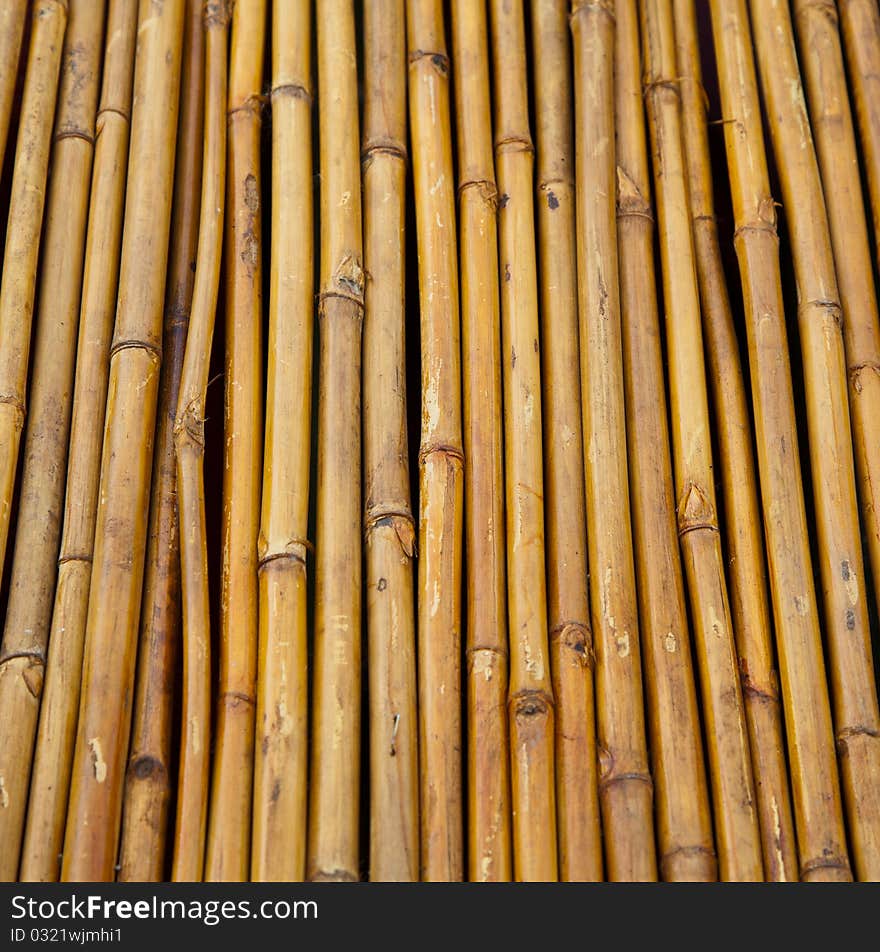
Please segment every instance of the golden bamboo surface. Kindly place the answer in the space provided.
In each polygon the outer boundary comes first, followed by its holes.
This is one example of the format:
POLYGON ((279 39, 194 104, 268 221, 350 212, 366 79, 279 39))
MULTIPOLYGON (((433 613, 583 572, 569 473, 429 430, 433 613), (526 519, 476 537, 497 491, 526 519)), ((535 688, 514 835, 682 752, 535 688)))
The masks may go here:
POLYGON ((693 662, 676 521, 661 336, 653 250, 654 228, 642 87, 639 18, 634 0, 618 0, 615 62, 617 173, 617 211, 630 485, 648 721, 654 783, 660 875, 666 880, 716 880, 717 870, 693 662))
POLYGON ((364 516, 369 685, 370 787, 370 879, 374 881, 417 881, 419 875, 418 738, 414 596, 415 526, 411 510, 406 419, 405 285, 406 135, 406 50, 403 0, 379 0, 364 10, 364 116, 362 148, 364 219, 364 266, 369 279, 366 285, 363 350, 364 516))
POLYGON ((761 493, 788 747, 801 880, 850 879, 832 727, 808 537, 782 295, 775 204, 770 192, 746 0, 711 0, 712 24, 718 70, 730 181, 736 227, 735 242, 743 289, 761 493))
POLYGON ((0 79, 0 164, 5 154, 10 120, 13 107, 20 55, 28 5, 27 0, 7 0, 0 11, 0 63, 4 63, 4 70, 0 79))

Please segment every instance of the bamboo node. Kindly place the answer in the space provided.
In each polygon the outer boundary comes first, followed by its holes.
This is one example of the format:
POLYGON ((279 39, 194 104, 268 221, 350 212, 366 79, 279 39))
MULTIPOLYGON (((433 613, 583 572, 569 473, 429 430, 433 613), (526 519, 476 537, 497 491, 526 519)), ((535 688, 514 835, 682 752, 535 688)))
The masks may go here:
POLYGON ((309 882, 359 882, 359 877, 348 870, 340 869, 334 869, 332 870, 319 870, 312 873, 309 877, 309 882))
POLYGON ((857 726, 846 727, 839 730, 835 739, 838 755, 842 758, 847 757, 850 752, 850 741, 855 738, 860 737, 865 737, 876 740, 880 738, 880 732, 875 728, 864 725, 855 725, 857 726))
POLYGON ((218 27, 222 28, 227 26, 229 21, 229 9, 227 4, 227 0, 204 0, 203 13, 203 24, 205 30, 218 27))
POLYGON ((599 787, 600 794, 606 792, 609 788, 621 784, 628 784, 647 785, 649 789, 653 791, 653 781, 649 773, 640 771, 631 771, 618 774, 614 773, 615 762, 612 754, 604 747, 599 749, 599 766, 600 770, 599 787))
POLYGON ((286 560, 300 563, 305 567, 307 552, 314 552, 314 547, 308 539, 294 536, 287 539, 283 548, 271 552, 269 548, 270 544, 264 533, 260 532, 258 539, 258 560, 257 564, 258 574, 268 564, 275 561, 286 560))
POLYGON ((617 178, 617 218, 638 217, 646 219, 653 224, 654 220, 651 206, 636 182, 619 164, 616 168, 617 178))
POLYGON ((837 327, 842 329, 843 321, 842 309, 839 302, 831 299, 814 299, 798 303, 797 313, 799 317, 808 311, 815 309, 822 313, 829 313, 837 327))
POLYGON ((240 114, 260 117, 263 108, 269 101, 267 97, 260 93, 250 93, 240 104, 228 108, 227 113, 227 122, 232 123, 240 114))
POLYGON ((5 405, 11 407, 14 417, 14 425, 16 429, 20 431, 23 426, 26 410, 23 400, 16 394, 12 394, 6 395, 0 394, 0 405, 5 405))
POLYGON ((461 182, 458 187, 458 194, 460 199, 466 190, 472 189, 476 189, 484 203, 492 210, 498 209, 498 192, 495 183, 489 180, 483 179, 470 179, 461 182))
POLYGON ((548 715, 553 711, 554 703, 552 696, 546 691, 539 689, 524 689, 511 694, 508 701, 508 706, 513 717, 518 721, 528 721, 534 718, 548 715))
POLYGON ((719 531, 714 504, 703 489, 691 480, 686 486, 677 507, 679 537, 683 537, 686 533, 700 529, 708 529, 715 532, 719 531))
POLYGON ((495 146, 496 154, 516 154, 520 153, 533 154, 535 150, 531 137, 528 133, 522 133, 504 136, 496 140, 495 146))
POLYGON ((869 362, 864 362, 853 366, 849 368, 849 374, 852 386, 856 393, 861 393, 864 387, 862 380, 862 375, 866 372, 872 372, 880 378, 880 362, 874 361, 869 362))
POLYGON ((768 706, 777 706, 779 702, 779 687, 776 672, 771 670, 768 676, 769 683, 765 686, 759 686, 757 682, 751 678, 746 657, 739 657, 739 663, 740 679, 742 692, 745 699, 753 698, 768 706))
POLYGON ((30 696, 39 702, 42 692, 45 668, 45 652, 40 649, 27 649, 11 652, 0 659, 0 675, 5 670, 12 667, 19 668, 19 673, 30 696), (11 664, 18 660, 24 662, 23 666, 11 664))
POLYGON ((204 424, 206 417, 202 416, 200 409, 201 400, 198 395, 188 401, 183 411, 175 422, 174 429, 175 441, 181 444, 188 442, 202 451, 205 445, 204 424))
POLYGON ((614 0, 572 0, 571 5, 570 21, 572 21, 580 14, 605 14, 615 23, 616 17, 614 9, 614 0))
POLYGON ((241 708, 254 708, 256 705, 256 700, 253 695, 239 691, 225 691, 220 694, 218 698, 218 706, 222 706, 229 710, 237 710, 241 708))
POLYGON ((423 466, 430 455, 436 454, 444 456, 451 461, 456 462, 463 467, 464 461, 464 455, 461 449, 452 445, 443 443, 431 443, 420 448, 418 458, 419 464, 423 466))
POLYGON ((589 671, 594 671, 596 661, 591 627, 586 623, 574 621, 566 621, 558 624, 549 631, 549 641, 569 653, 575 664, 584 668, 589 671))
POLYGON ((270 101, 273 102, 277 98, 291 98, 303 100, 311 106, 313 101, 313 95, 304 83, 283 83, 273 86, 270 91, 270 101))
POLYGON ((699 845, 693 845, 691 846, 675 846, 662 853, 659 859, 659 863, 664 880, 666 878, 667 868, 672 865, 676 859, 685 858, 695 858, 704 857, 710 860, 714 867, 717 861, 716 851, 710 847, 699 845))
POLYGON ((71 563, 80 563, 90 565, 93 561, 93 555, 90 553, 74 553, 59 556, 57 563, 59 567, 64 564, 71 563))
POLYGON ((737 227, 734 233, 734 241, 747 232, 752 231, 770 233, 778 240, 776 208, 779 204, 770 196, 766 196, 759 201, 755 218, 737 227))
POLYGON ((133 339, 124 339, 122 340, 114 340, 111 347, 109 355, 111 361, 121 351, 128 349, 139 349, 144 351, 151 355, 156 362, 161 362, 161 347, 143 340, 133 339))
POLYGON ((833 851, 827 848, 823 850, 823 856, 815 859, 809 860, 801 864, 800 877, 801 882, 808 881, 813 873, 822 870, 838 870, 847 874, 851 877, 851 870, 847 857, 835 855, 833 851))
POLYGON ((401 509, 378 506, 366 509, 364 520, 364 537, 366 543, 374 530, 382 526, 389 527, 394 529, 404 555, 408 558, 413 558, 416 552, 416 542, 415 523, 412 513, 407 509, 401 509))
POLYGON ((86 130, 72 126, 66 128, 62 126, 55 134, 52 142, 57 143, 65 139, 79 139, 85 141, 88 145, 93 146, 95 142, 95 136, 86 130))
POLYGON ((408 158, 407 151, 404 145, 398 141, 390 138, 378 138, 365 141, 361 153, 361 162, 365 169, 376 156, 384 155, 402 161, 404 165, 408 165, 408 158))
POLYGON ((646 99, 652 94, 661 92, 665 90, 673 93, 674 97, 680 101, 681 97, 680 85, 683 82, 681 77, 668 78, 660 77, 652 79, 645 77, 642 82, 642 96, 646 99))
POLYGON ((838 28, 838 15, 835 0, 803 0, 795 5, 795 15, 805 17, 809 14, 815 12, 827 18, 831 27, 838 28))
POLYGON ((428 59, 436 72, 445 78, 448 78, 450 67, 449 57, 443 52, 438 51, 434 52, 420 50, 416 50, 409 54, 409 63, 411 67, 415 66, 424 59, 428 59))

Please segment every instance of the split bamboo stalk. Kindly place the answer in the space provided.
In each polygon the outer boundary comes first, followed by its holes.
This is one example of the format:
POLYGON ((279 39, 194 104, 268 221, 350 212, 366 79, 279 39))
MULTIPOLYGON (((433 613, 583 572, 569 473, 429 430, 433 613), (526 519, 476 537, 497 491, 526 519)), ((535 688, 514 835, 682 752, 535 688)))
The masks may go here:
POLYGON ((355 20, 352 0, 321 0, 316 9, 317 27, 321 193, 321 268, 319 362, 315 623, 312 756, 307 870, 309 880, 358 881, 359 809, 361 694, 361 342, 364 307, 358 100, 355 20))
POLYGON ((653 249, 654 227, 643 101, 639 21, 635 0, 617 0, 615 61, 617 176, 617 213, 629 473, 642 647, 661 878, 670 881, 716 880, 717 869, 681 559, 676 521, 662 345, 653 249))
POLYGON ((122 806, 147 527, 153 439, 157 397, 177 122, 184 0, 167 0, 161 6, 141 0, 131 128, 131 145, 115 330, 111 349, 107 405, 79 714, 61 876, 68 881, 113 879, 122 806))
POLYGON ((708 145, 705 96, 702 85, 697 27, 693 0, 674 0, 675 33, 685 152, 697 267, 701 293, 704 343, 712 392, 724 504, 726 550, 728 555, 731 612, 737 645, 761 835, 765 879, 780 882, 797 878, 796 845, 784 745, 782 715, 773 646, 762 527, 752 442, 752 423, 721 255, 714 209, 712 172, 708 145))
MULTIPOLYGON (((548 620, 553 693, 555 701, 557 833, 561 881, 600 881, 602 877, 602 844, 599 806, 593 671, 595 659, 587 593, 586 527, 579 375, 572 113, 571 59, 566 0, 535 0, 532 5, 534 101, 542 105, 536 112, 536 201, 538 229, 544 424, 544 462, 548 620)), ((469 453, 472 474, 474 455, 469 453)))
MULTIPOLYGON (((0 662, 0 748, 10 763, 0 766, 6 793, 0 815, 0 876, 15 876, 23 835, 53 603, 56 559, 60 536, 71 397, 94 142, 96 110, 103 38, 105 3, 72 0, 66 29, 52 155, 52 173, 46 218, 36 324, 30 404, 25 435, 18 518, 0 662)), ((54 777, 43 778, 51 787, 54 777)), ((36 788, 37 797, 46 790, 36 788)))
POLYGON ((3 71, 0 75, 0 165, 2 165, 7 143, 7 138, 17 82, 18 68, 28 4, 27 0, 6 0, 0 12, 0 61, 3 65, 3 71))
POLYGON ((880 875, 880 726, 864 575, 848 395, 848 375, 842 326, 850 315, 841 309, 828 217, 802 86, 789 7, 775 0, 752 8, 753 35, 789 231, 798 293, 798 320, 803 357, 805 396, 820 569, 825 613, 825 642, 828 648, 833 709, 850 843, 855 862, 870 866, 880 875))
POLYGON ((308 742, 307 613, 307 544, 310 466, 314 305, 312 168, 311 7, 309 0, 275 0, 272 6, 272 237, 266 411, 261 526, 259 540, 259 648, 251 874, 253 880, 301 881, 305 875, 308 742))
POLYGON ((450 121, 449 64, 445 46, 442 0, 407 0, 409 108, 417 234, 421 330, 422 403, 420 459, 418 605, 419 733, 422 879, 433 881, 462 880, 463 866, 460 664, 464 462, 462 449, 459 304, 455 204, 450 121))
MULTIPOLYGON (((22 429, 24 424, 30 338, 48 167, 61 58, 68 13, 68 0, 41 0, 33 5, 33 17, 7 219, 15 226, 7 227, 0 290, 0 578, 3 573, 22 429)), ((16 652, 13 659, 9 645, 3 648, 3 678, 33 683, 39 695, 43 673, 44 656, 16 652)), ((17 812, 24 810, 24 791, 7 789, 17 812)), ((6 857, 16 850, 3 850, 6 857)))
POLYGON ((262 260, 260 140, 266 0, 237 0, 232 9, 228 104, 227 249, 225 418, 219 678, 205 873, 210 881, 246 881, 249 877, 254 750, 256 673, 258 637, 258 580, 257 571, 262 465, 262 260))
POLYGON ((369 664, 370 744, 370 880, 417 881, 419 876, 418 771, 413 558, 415 554, 415 527, 411 509, 408 464, 406 399, 405 302, 406 97, 406 50, 403 0, 379 0, 364 7, 364 123, 362 148, 365 270, 369 276, 365 298, 363 410, 365 485, 364 517, 369 664))
POLYGON ((548 644, 544 536, 541 386, 533 180, 534 152, 529 125, 524 13, 522 2, 490 2, 495 102, 495 151, 499 188, 499 261, 501 276, 502 353, 510 356, 503 361, 505 472, 508 581, 507 596, 510 649, 510 680, 508 694, 514 872, 517 881, 557 881, 558 873, 555 796, 554 711, 548 644))
POLYGON ((509 881, 512 874, 510 827, 510 764, 507 721, 508 657, 506 599, 500 312, 498 278, 497 197, 493 152, 487 17, 485 5, 462 0, 452 4, 453 61, 455 72, 459 205, 464 446, 469 462, 465 491, 466 592, 468 763, 468 878, 472 881, 509 881))
POLYGON ((204 6, 205 58, 204 143, 200 218, 193 297, 173 433, 177 462, 177 488, 179 520, 183 643, 183 689, 180 750, 172 874, 174 881, 200 881, 204 874, 211 740, 211 643, 204 477, 204 424, 209 369, 217 305, 223 242, 225 188, 227 173, 227 54, 229 15, 226 0, 207 0, 204 6))
POLYGON ((164 321, 163 352, 151 491, 150 518, 140 625, 139 651, 132 734, 126 780, 118 881, 162 881, 166 872, 166 848, 171 802, 175 784, 172 749, 178 662, 180 655, 180 573, 175 456, 173 426, 176 414, 185 344, 192 302, 197 245, 202 162, 204 62, 203 0, 188 0, 185 17, 175 185, 164 321))
POLYGON ((775 205, 770 192, 748 18, 745 0, 711 0, 711 11, 736 230, 734 239, 743 287, 762 502, 786 726, 801 879, 812 880, 849 878, 831 720, 807 530, 781 284, 775 205))
POLYGON ((586 487, 591 613, 596 655, 597 722, 600 765, 599 785, 605 845, 606 875, 612 880, 655 880, 657 875, 654 839, 652 781, 649 771, 645 730, 627 469, 622 345, 618 278, 613 74, 615 21, 613 0, 572 0, 571 22, 574 48, 579 315, 581 391, 586 487))
POLYGON ((723 560, 716 502, 699 294, 685 164, 671 0, 646 0, 642 7, 645 92, 653 159, 666 321, 666 347, 669 379, 678 530, 693 622, 702 699, 717 851, 721 879, 727 881, 763 881, 763 862, 748 737, 723 560))

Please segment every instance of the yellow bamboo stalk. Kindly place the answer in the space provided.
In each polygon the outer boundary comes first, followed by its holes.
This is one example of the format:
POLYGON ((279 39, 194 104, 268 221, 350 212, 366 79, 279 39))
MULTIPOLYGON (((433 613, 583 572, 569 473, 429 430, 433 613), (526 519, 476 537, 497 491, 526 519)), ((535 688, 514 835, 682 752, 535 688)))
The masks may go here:
POLYGON ((3 71, 0 75, 0 164, 5 154, 10 118, 12 111, 17 80, 19 59, 28 5, 27 0, 6 0, 0 12, 0 63, 4 64, 3 71))
POLYGON ((554 713, 548 646, 544 535, 541 385, 533 181, 534 152, 529 125, 524 14, 522 3, 491 0, 491 11, 495 101, 495 149, 499 188, 499 251, 500 255, 503 370, 508 583, 507 594, 511 670, 508 697, 511 766, 512 824, 515 879, 522 881, 557 881, 558 875, 555 796, 554 713))
POLYGON ((652 780, 648 772, 627 470, 622 352, 617 255, 613 61, 615 24, 613 0, 572 0, 571 17, 574 51, 580 365, 590 578, 591 617, 596 650, 597 730, 600 764, 599 782, 607 876, 613 880, 655 880, 657 875, 654 839, 652 780))
POLYGON ((80 706, 65 837, 62 877, 68 881, 113 879, 122 804, 147 526, 153 438, 157 397, 176 133, 184 0, 167 0, 161 6, 141 0, 131 130, 131 146, 115 331, 111 350, 108 394, 80 706))
POLYGON ((142 602, 136 690, 123 813, 118 880, 134 882, 162 881, 166 874, 166 849, 171 801, 175 783, 172 745, 177 666, 180 655, 180 574, 175 455, 173 428, 194 285, 201 183, 204 80, 204 32, 202 26, 202 0, 188 0, 185 16, 175 184, 164 323, 163 353, 151 492, 150 518, 142 602))
POLYGON ((503 480, 500 309, 498 282, 497 209, 491 114, 487 15, 485 5, 461 0, 452 4, 453 65, 455 70, 460 246, 464 448, 469 462, 469 476, 465 485, 465 543, 467 555, 467 586, 468 878, 472 881, 509 881, 512 874, 509 759, 507 715, 508 655, 506 616, 505 547, 503 480))
POLYGON ((317 27, 321 185, 321 267, 319 363, 315 621, 313 720, 308 856, 309 880, 356 881, 359 877, 358 838, 359 827, 361 640, 361 438, 360 373, 365 274, 363 270, 356 45, 354 9, 351 0, 321 0, 316 9, 317 27))
MULTIPOLYGON (((51 620, 55 578, 54 567, 59 542, 76 341, 104 23, 105 3, 74 0, 70 8, 64 46, 52 158, 52 176, 47 210, 34 347, 30 404, 24 443, 19 510, 0 661, 0 749, 11 762, 0 765, 7 797, 0 815, 0 849, 4 853, 0 875, 15 875, 24 829, 28 791, 51 620)), ((39 777, 51 787, 55 777, 39 777)), ((46 790, 34 787, 35 800, 46 790)))
POLYGON ((654 779, 660 873, 666 881, 715 880, 717 871, 683 577, 676 522, 661 333, 658 309, 653 247, 654 227, 643 101, 639 21, 634 0, 617 0, 615 64, 617 175, 617 213, 630 487, 652 769, 654 779))
POLYGON ((717 848, 721 879, 728 881, 762 881, 763 863, 746 722, 723 562, 715 494, 709 414, 704 365, 700 305, 681 126, 681 114, 671 0, 647 0, 642 7, 643 41, 646 78, 646 101, 653 155, 665 309, 678 527, 693 622, 700 677, 717 848))
MULTIPOLYGON (((593 669, 595 660, 587 594, 586 527, 579 375, 572 112, 571 59, 566 0, 536 0, 531 5, 532 15, 534 100, 543 105, 535 113, 536 151, 536 211, 538 227, 544 426, 544 454, 548 620, 555 714, 557 832, 561 881, 598 881, 602 879, 602 845, 599 806, 593 669)), ((473 472, 473 453, 468 453, 473 472)))
POLYGON ((309 0, 277 0, 272 6, 272 233, 267 385, 261 527, 259 538, 259 648, 251 874, 253 880, 301 881, 305 874, 308 689, 307 666, 307 585, 306 570, 310 461, 313 335, 313 242, 311 97, 311 5, 309 0))
MULTIPOLYGON (((10 193, 8 220, 15 227, 7 227, 0 290, 0 578, 3 572, 22 428, 24 423, 28 364, 38 257, 45 201, 46 183, 63 41, 68 15, 68 0, 41 0, 33 5, 33 17, 10 193)), ((39 695, 44 659, 42 655, 17 654, 14 660, 5 647, 4 679, 33 681, 39 695)), ((16 812, 24 811, 24 792, 13 790, 16 812)), ((3 850, 7 857, 17 850, 3 850)))
POLYGON ((407 0, 407 26, 409 69, 409 110, 419 265, 422 391, 420 463, 418 606, 419 731, 422 880, 461 880, 463 873, 460 680, 463 490, 464 474, 461 419, 460 336, 455 202, 450 121, 449 64, 445 44, 442 0, 407 0))
POLYGON ((801 879, 849 879, 831 721, 807 531, 782 296, 775 205, 770 192, 748 18, 745 0, 711 0, 712 24, 721 93, 727 155, 736 229, 735 242, 743 287, 762 502, 787 735, 801 879))
POLYGON ((773 648, 762 526, 752 445, 752 425, 715 219, 712 174, 708 145, 705 95, 702 85, 696 17, 692 0, 674 0, 674 21, 685 153, 698 275, 701 293, 704 340, 714 407, 714 423, 718 441, 723 494, 732 620, 736 637, 762 843, 764 874, 769 882, 797 879, 796 845, 785 756, 782 715, 773 648))
POLYGON ((222 536, 223 540, 219 676, 205 876, 210 881, 246 881, 249 876, 253 776, 258 618, 257 538, 259 533, 262 441, 262 384, 261 331, 262 313, 260 159, 261 97, 266 11, 266 0, 238 0, 232 8, 228 103, 227 248, 225 422, 222 536))
POLYGON ((180 752, 172 872, 174 881, 200 881, 204 874, 211 736, 211 646, 204 477, 204 421, 210 359, 217 306, 223 239, 225 186, 227 175, 227 51, 229 16, 227 0, 206 0, 202 19, 205 33, 205 98, 203 167, 199 231, 193 299, 182 370, 174 429, 179 520, 183 638, 183 691, 180 752))
POLYGON ((406 407, 405 303, 406 95, 405 21, 403 0, 379 0, 364 7, 364 123, 362 149, 365 269, 369 276, 365 298, 363 398, 364 402, 365 530, 370 726, 370 880, 417 881, 419 873, 418 774, 413 557, 415 553, 415 527, 410 504, 406 407))
POLYGON ((790 236, 798 295, 798 318, 803 359, 806 406, 820 568, 825 612, 825 639, 828 647, 834 717, 845 802, 853 859, 880 873, 880 726, 864 577, 848 395, 848 374, 842 326, 850 314, 841 309, 828 215, 802 87, 789 6, 773 0, 758 9, 752 6, 753 35, 790 236))

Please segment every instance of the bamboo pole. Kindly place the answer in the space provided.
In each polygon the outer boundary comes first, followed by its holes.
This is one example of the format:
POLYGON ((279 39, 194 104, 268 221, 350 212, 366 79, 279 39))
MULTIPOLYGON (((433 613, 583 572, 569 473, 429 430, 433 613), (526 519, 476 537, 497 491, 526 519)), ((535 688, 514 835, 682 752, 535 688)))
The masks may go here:
POLYGON ((139 650, 132 734, 126 778, 118 880, 131 882, 162 881, 166 874, 166 849, 170 809, 175 782, 172 744, 180 638, 180 574, 175 455, 173 428, 193 292, 197 244, 202 161, 204 62, 203 0, 188 0, 185 17, 178 133, 179 150, 176 170, 164 322, 163 353, 151 492, 150 516, 140 624, 139 650))
MULTIPOLYGON (((36 324, 29 412, 24 443, 19 510, 0 661, 0 748, 10 763, 0 765, 7 797, 5 809, 0 814, 0 876, 15 876, 22 841, 52 611, 55 575, 53 570, 60 537, 71 392, 77 332, 105 10, 105 3, 74 0, 70 8, 64 46, 52 155, 52 175, 47 210, 36 324)), ((41 777, 51 787, 55 777, 41 777)))
MULTIPOLYGON (((28 364, 38 257, 45 201, 46 183, 62 49, 68 14, 68 0, 41 0, 33 5, 33 19, 22 100, 7 220, 16 226, 7 228, 0 288, 0 578, 3 573, 22 429, 24 424, 28 364)), ((5 679, 22 680, 33 683, 38 695, 41 686, 44 657, 40 651, 33 655, 16 653, 14 660, 7 645, 3 650, 5 679)), ((7 789, 19 814, 24 810, 24 791, 7 789)))
POLYGON ((413 557, 415 553, 415 529, 410 500, 406 407, 405 296, 406 98, 405 18, 403 0, 378 0, 364 8, 364 123, 362 148, 365 270, 369 276, 365 301, 363 398, 364 402, 365 530, 370 728, 370 880, 417 881, 419 873, 418 828, 418 774, 413 557))
POLYGON ((786 725, 801 879, 849 879, 831 721, 807 531, 782 296, 775 208, 770 192, 745 0, 711 0, 712 22, 725 126, 725 138, 736 228, 735 243, 743 286, 762 501, 786 725))
POLYGON ((360 378, 365 275, 363 271, 356 46, 354 8, 350 0, 321 0, 316 10, 317 26, 321 192, 321 267, 319 363, 314 680, 313 724, 307 877, 311 880, 358 881, 361 624, 361 431, 360 378))
POLYGON ((449 62, 445 48, 443 10, 441 0, 407 0, 409 108, 419 265, 422 387, 419 512, 418 620, 419 732, 422 878, 431 881, 460 880, 463 874, 460 671, 462 542, 464 463, 462 453, 459 301, 449 94, 449 62))
POLYGON ((313 224, 312 185, 311 4, 306 0, 276 0, 272 7, 272 236, 266 410, 261 526, 259 538, 259 648, 251 874, 253 880, 301 881, 305 875, 308 690, 307 663, 307 547, 311 434, 313 330, 313 224))
POLYGON ((490 2, 495 100, 495 151, 500 198, 498 215, 502 329, 503 371, 508 583, 507 598, 510 639, 510 680, 508 694, 514 872, 517 881, 557 881, 558 873, 555 796, 554 709, 548 647, 544 533, 541 386, 533 182, 533 148, 529 125, 524 14, 521 2, 490 2))
POLYGON ((718 443, 724 506, 726 551, 728 557, 731 610, 737 645, 761 835, 765 879, 781 882, 797 878, 796 846, 784 746, 784 732, 773 648, 769 598, 767 590, 763 534, 752 445, 752 423, 745 388, 739 350, 723 266, 714 209, 713 189, 695 10, 692 0, 674 0, 675 34, 685 150, 696 259, 701 294, 704 342, 714 407, 714 425, 718 443))
POLYGON ((654 780, 660 874, 666 881, 711 881, 718 878, 683 577, 676 522, 661 333, 658 309, 653 247, 654 229, 642 86, 639 20, 634 0, 617 0, 615 61, 617 177, 617 215, 630 487, 652 770, 654 780))
POLYGON ((510 827, 510 768, 507 715, 508 661, 506 599, 500 313, 498 282, 497 205, 492 135, 487 17, 485 5, 460 0, 452 5, 453 66, 455 70, 460 246, 464 448, 469 462, 469 476, 465 484, 465 545, 467 556, 466 588, 468 768, 468 878, 472 881, 509 881, 512 874, 510 827))
POLYGON ((648 771, 627 471, 623 369, 617 253, 613 70, 615 21, 613 0, 572 0, 571 22, 574 50, 579 313, 582 405, 590 579, 591 616, 596 654, 597 719, 600 766, 599 783, 607 873, 611 880, 654 880, 657 875, 654 841, 652 781, 648 771))
POLYGON ((0 10, 0 63, 4 64, 3 71, 0 75, 0 165, 5 155, 10 119, 12 111, 17 80, 19 60, 28 5, 27 0, 6 0, 0 10))
POLYGON ((131 146, 115 331, 111 351, 107 405, 78 728, 74 752, 62 871, 64 880, 108 880, 113 878, 123 793, 146 536, 162 325, 162 316, 172 193, 184 0, 168 0, 161 6, 141 0, 131 130, 131 146))
POLYGON ((535 102, 543 104, 536 112, 536 209, 538 228, 544 427, 544 457, 548 623, 553 694, 556 702, 555 737, 557 822, 560 879, 564 881, 598 881, 602 879, 602 846, 599 804, 593 671, 595 660, 587 594, 586 528, 579 376, 572 114, 571 60, 566 0, 537 0, 531 4, 535 102))
POLYGON ((752 11, 754 41, 789 229, 798 294, 798 318, 804 369, 805 396, 820 568, 825 612, 825 640, 828 647, 832 698, 843 793, 853 858, 866 874, 871 867, 880 875, 880 719, 874 675, 867 601, 863 589, 864 577, 848 395, 848 375, 842 327, 850 313, 841 309, 828 215, 802 87, 790 11, 774 1, 752 11))
POLYGON ((223 241, 225 187, 227 175, 227 55, 229 16, 227 0, 206 0, 203 15, 205 38, 205 93, 203 170, 195 281, 174 426, 179 520, 183 639, 183 694, 172 877, 176 881, 200 881, 204 875, 211 740, 211 647, 204 475, 204 422, 209 369, 217 305, 223 241))
POLYGON ((222 538, 222 585, 220 609, 220 665, 205 875, 211 881, 246 881, 249 877, 253 777, 258 623, 257 543, 259 534, 262 442, 262 284, 260 139, 266 0, 238 0, 232 8, 231 46, 228 103, 227 251, 225 421, 222 538))
POLYGON ((720 875, 724 881, 763 881, 763 864, 748 737, 721 546, 715 492, 709 414, 704 365, 700 305, 681 126, 681 113, 671 0, 647 0, 642 8, 647 110, 653 157, 665 309, 678 529, 693 622, 706 732, 709 770, 720 875))

